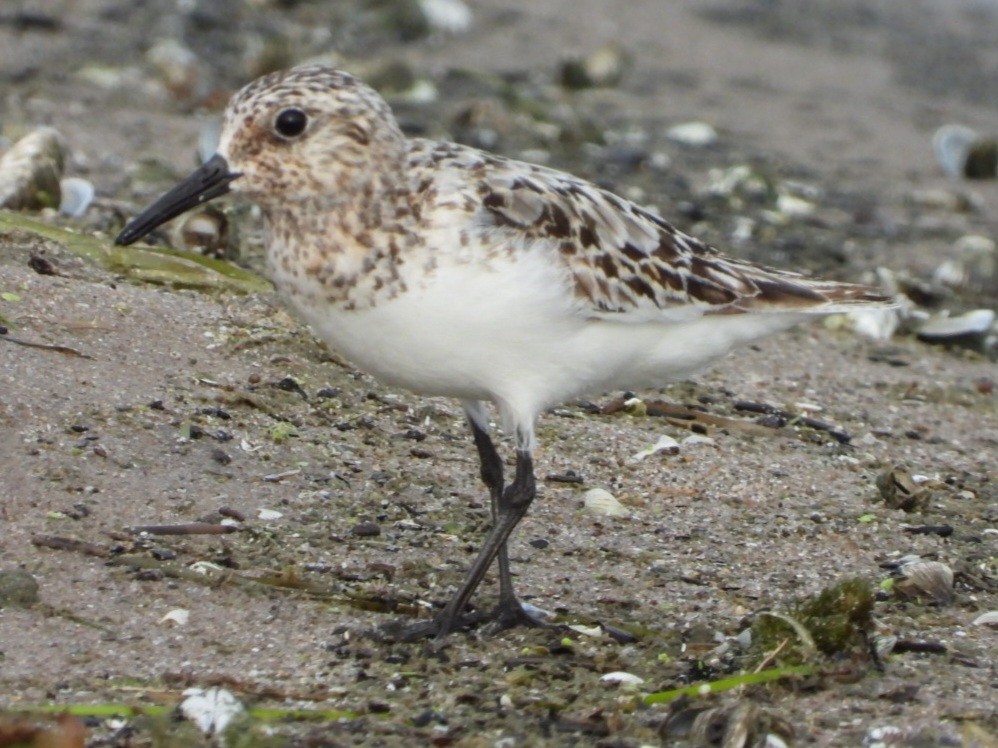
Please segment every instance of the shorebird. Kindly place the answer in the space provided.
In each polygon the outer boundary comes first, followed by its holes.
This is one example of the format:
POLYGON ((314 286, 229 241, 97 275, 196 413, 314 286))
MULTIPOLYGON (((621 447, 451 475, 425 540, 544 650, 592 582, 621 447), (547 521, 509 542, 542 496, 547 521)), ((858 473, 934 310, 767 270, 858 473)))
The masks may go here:
POLYGON ((411 625, 405 635, 442 637, 470 624, 464 609, 494 561, 499 566, 499 603, 489 618, 492 628, 540 623, 515 596, 505 543, 535 497, 535 421, 546 408, 586 393, 657 386, 695 372, 738 345, 789 327, 811 316, 891 304, 869 287, 814 279, 732 258, 679 230, 657 214, 567 173, 498 156, 458 144, 405 137, 386 102, 372 89, 344 71, 313 65, 267 75, 239 90, 227 106, 216 154, 124 228, 115 242, 128 245, 179 213, 232 191, 257 202, 265 216, 268 271, 284 299, 330 347, 382 381, 423 394, 460 399, 482 464, 480 475, 490 494, 493 524, 462 585, 435 619, 411 625), (516 448, 515 477, 506 485, 503 463, 490 435, 487 403, 495 404, 516 448))

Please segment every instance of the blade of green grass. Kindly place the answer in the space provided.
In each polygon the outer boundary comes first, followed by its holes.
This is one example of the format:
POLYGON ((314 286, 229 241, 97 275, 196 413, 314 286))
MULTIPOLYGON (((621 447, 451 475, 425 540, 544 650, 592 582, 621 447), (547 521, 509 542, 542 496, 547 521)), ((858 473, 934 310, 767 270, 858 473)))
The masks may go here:
POLYGON ((675 689, 647 694, 644 698, 645 704, 662 704, 667 703, 683 695, 692 696, 699 696, 726 691, 742 686, 762 684, 793 676, 805 676, 815 673, 815 667, 804 665, 775 668, 753 673, 747 673, 718 680, 675 689))

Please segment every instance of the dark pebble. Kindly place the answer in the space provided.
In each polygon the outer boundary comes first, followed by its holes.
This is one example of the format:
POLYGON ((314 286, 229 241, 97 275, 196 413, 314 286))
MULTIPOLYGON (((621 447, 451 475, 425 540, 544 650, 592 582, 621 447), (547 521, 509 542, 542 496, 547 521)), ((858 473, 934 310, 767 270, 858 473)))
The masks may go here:
POLYGON ((286 377, 273 384, 277 388, 286 391, 299 394, 303 399, 307 399, 307 394, 298 381, 291 377, 286 377))
POLYGON ((232 461, 232 457, 226 452, 220 448, 212 448, 211 456, 214 461, 222 465, 229 465, 232 461))
POLYGON ((320 399, 329 399, 337 397, 340 393, 340 388, 331 388, 327 387, 319 389, 316 393, 316 397, 320 399))
POLYGON ((151 550, 151 555, 158 560, 171 560, 175 559, 177 555, 176 552, 168 548, 155 548, 151 550))
POLYGON ((543 549, 547 548, 550 544, 548 540, 541 538, 531 540, 528 544, 537 549, 543 549))
POLYGON ((33 575, 21 569, 15 569, 0 572, 0 608, 12 607, 21 608, 29 607, 39 600, 39 584, 33 575))
POLYGON ((351 534, 358 537, 370 537, 380 535, 380 526, 374 522, 362 521, 364 522, 359 522, 351 528, 351 534))

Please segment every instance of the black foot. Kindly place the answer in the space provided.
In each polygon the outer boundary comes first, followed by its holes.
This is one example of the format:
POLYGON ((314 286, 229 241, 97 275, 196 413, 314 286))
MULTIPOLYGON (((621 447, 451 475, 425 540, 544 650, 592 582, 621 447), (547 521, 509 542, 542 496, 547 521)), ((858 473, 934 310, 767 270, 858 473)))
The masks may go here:
POLYGON ((404 619, 394 620, 379 626, 377 637, 385 640, 399 642, 413 642, 430 638, 441 641, 451 633, 469 630, 480 627, 483 634, 492 635, 508 629, 520 626, 533 628, 564 629, 563 625, 546 622, 539 614, 530 611, 514 598, 511 603, 501 603, 489 614, 474 612, 465 615, 448 625, 442 614, 433 619, 414 622, 404 619))
POLYGON ((439 615, 433 619, 414 622, 404 619, 390 621, 380 626, 378 630, 379 636, 387 640, 401 642, 413 642, 430 638, 441 638, 456 631, 467 631, 481 624, 487 617, 480 613, 471 613, 460 617, 457 621, 445 622, 443 614, 439 615))
POLYGON ((521 626, 532 628, 563 629, 563 625, 547 622, 541 617, 540 612, 534 613, 526 609, 515 597, 508 601, 501 601, 487 618, 482 631, 487 634, 494 634, 510 628, 521 626))

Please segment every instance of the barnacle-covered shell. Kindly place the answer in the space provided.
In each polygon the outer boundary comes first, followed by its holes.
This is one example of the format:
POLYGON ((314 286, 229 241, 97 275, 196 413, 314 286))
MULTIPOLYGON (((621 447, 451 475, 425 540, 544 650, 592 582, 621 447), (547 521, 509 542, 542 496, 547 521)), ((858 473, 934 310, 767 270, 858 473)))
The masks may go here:
POLYGON ((894 589, 899 596, 908 599, 918 599, 941 605, 945 605, 952 601, 953 597, 954 574, 952 569, 944 563, 932 561, 917 561, 905 565, 900 569, 905 578, 895 584, 894 589))
POLYGON ((60 181, 65 163, 65 148, 63 138, 59 132, 49 127, 40 127, 19 140, 0 160, 0 207, 15 210, 35 210, 59 205, 61 196, 60 181))

